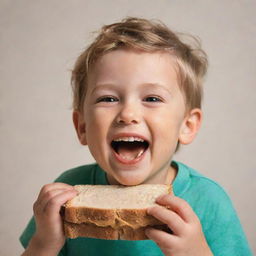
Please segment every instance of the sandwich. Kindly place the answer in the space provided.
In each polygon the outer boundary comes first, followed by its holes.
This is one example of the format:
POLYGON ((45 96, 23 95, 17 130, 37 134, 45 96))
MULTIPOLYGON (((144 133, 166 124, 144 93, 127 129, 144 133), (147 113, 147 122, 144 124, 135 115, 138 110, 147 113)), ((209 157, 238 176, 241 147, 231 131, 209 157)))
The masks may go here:
POLYGON ((156 198, 162 195, 171 193, 171 185, 153 184, 144 184, 140 185, 134 186, 110 185, 76 185, 75 188, 78 192, 77 196, 67 202, 64 207, 64 212, 63 216, 65 236, 69 238, 86 237, 113 240, 144 240, 148 239, 145 233, 145 229, 149 226, 165 230, 167 226, 152 216, 147 214, 147 208, 151 207, 155 205, 156 198))

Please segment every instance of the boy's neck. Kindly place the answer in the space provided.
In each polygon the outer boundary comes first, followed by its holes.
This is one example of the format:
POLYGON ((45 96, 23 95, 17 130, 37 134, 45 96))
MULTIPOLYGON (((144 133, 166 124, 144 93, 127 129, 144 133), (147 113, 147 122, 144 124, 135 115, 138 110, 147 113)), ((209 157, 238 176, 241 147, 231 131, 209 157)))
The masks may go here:
POLYGON ((167 172, 165 183, 166 184, 172 184, 177 174, 177 171, 175 167, 171 165, 170 166, 170 167, 167 172))
MULTIPOLYGON (((169 184, 168 185, 172 184, 177 174, 177 171, 175 167, 171 165, 170 165, 168 169, 164 175, 161 179, 161 181, 149 182, 144 182, 149 184, 151 183, 169 184)), ((119 184, 113 177, 108 174, 106 175, 108 184, 115 185, 119 184)))

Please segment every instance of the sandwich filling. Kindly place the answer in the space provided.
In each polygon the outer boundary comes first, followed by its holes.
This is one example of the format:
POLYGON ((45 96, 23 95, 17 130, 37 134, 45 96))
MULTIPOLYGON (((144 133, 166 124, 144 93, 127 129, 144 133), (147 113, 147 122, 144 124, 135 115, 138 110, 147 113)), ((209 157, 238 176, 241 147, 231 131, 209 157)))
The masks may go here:
POLYGON ((140 157, 148 148, 149 144, 148 142, 140 139, 141 140, 131 140, 131 141, 119 139, 117 140, 112 141, 111 146, 118 155, 124 159, 129 160, 133 160, 140 157))

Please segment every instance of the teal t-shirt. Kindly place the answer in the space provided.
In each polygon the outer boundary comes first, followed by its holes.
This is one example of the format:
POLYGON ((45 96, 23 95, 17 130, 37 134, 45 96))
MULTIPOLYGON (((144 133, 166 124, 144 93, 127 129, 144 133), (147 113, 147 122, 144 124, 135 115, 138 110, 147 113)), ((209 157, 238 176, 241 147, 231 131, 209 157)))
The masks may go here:
MULTIPOLYGON (((200 219, 207 242, 215 256, 250 256, 252 254, 236 213, 229 198, 223 189, 213 181, 203 176, 191 168, 181 163, 172 161, 172 165, 176 167, 177 171, 177 175, 173 183, 173 189, 175 195, 186 200, 200 219)), ((74 239, 67 239, 65 245, 60 252, 58 256, 94 256, 98 255, 105 256, 159 256, 163 254, 158 246, 151 240, 134 241, 112 240, 104 240, 88 238, 78 238, 74 239)), ((74 168, 63 173, 56 181, 66 183, 71 185, 84 184, 91 184, 106 185, 108 184, 105 172, 96 164, 91 164, 74 168)), ((35 222, 33 217, 20 237, 21 244, 26 248, 35 230, 35 222)))

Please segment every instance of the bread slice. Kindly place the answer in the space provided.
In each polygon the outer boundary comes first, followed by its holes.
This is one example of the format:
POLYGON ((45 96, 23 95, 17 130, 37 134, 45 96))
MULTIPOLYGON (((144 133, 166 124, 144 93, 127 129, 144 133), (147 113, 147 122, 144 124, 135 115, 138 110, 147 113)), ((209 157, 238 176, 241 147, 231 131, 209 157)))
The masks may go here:
POLYGON ((156 198, 161 195, 171 193, 171 185, 153 184, 145 184, 136 186, 106 185, 78 185, 74 188, 79 192, 77 196, 65 204, 64 225, 65 235, 70 238, 83 237, 88 237, 104 239, 109 239, 140 240, 147 239, 144 233, 147 226, 164 226, 161 222, 152 216, 147 214, 147 208, 154 206, 156 198))

